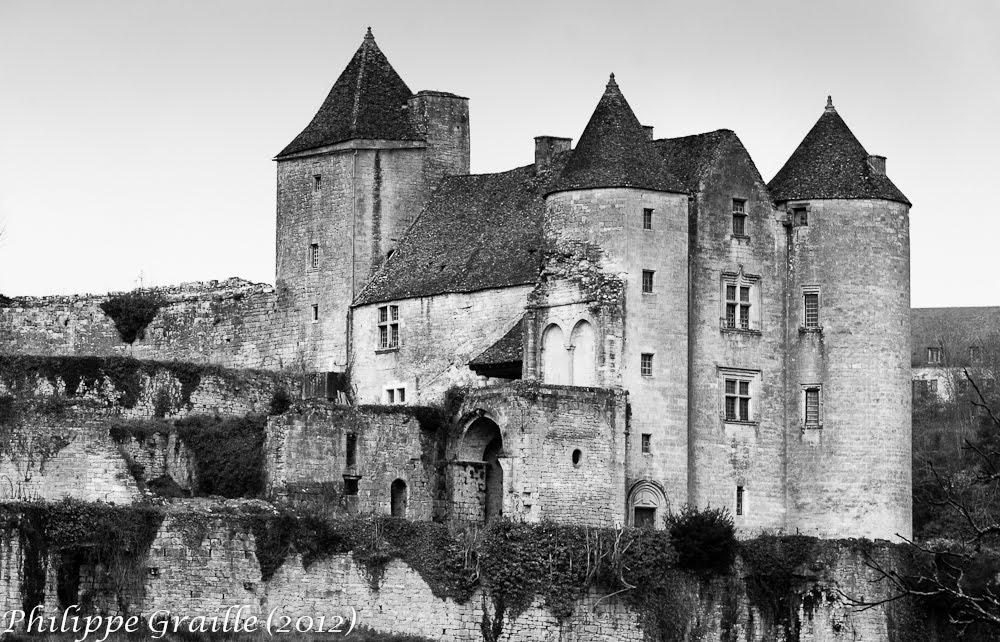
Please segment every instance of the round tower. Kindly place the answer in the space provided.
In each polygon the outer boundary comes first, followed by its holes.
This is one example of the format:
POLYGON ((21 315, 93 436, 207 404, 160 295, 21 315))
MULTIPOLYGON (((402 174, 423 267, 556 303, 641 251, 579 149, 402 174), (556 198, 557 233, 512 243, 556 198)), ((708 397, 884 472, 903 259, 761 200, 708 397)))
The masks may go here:
POLYGON ((786 378, 788 464, 787 481, 787 530, 827 537, 863 537, 892 539, 911 536, 911 396, 910 387, 909 202, 885 174, 885 158, 869 155, 828 100, 822 116, 768 186, 779 209, 784 212, 787 235, 786 378))
MULTIPOLYGON (((571 156, 546 197, 545 241, 559 258, 571 256, 574 264, 601 272, 603 277, 580 273, 579 284, 600 283, 606 275, 623 285, 623 307, 594 318, 592 301, 602 301, 601 292, 584 292, 587 306, 556 294, 549 299, 550 308, 539 311, 537 329, 544 360, 560 350, 550 339, 562 330, 566 349, 574 356, 580 348, 572 333, 582 323, 594 323, 597 374, 591 383, 576 384, 576 368, 571 369, 574 385, 623 386, 628 392, 632 412, 621 454, 625 471, 626 523, 648 520, 661 526, 668 501, 676 506, 687 500, 687 389, 688 369, 687 326, 688 194, 682 183, 671 174, 621 92, 612 74, 602 97, 571 156)), ((543 381, 549 381, 543 364, 543 381)))

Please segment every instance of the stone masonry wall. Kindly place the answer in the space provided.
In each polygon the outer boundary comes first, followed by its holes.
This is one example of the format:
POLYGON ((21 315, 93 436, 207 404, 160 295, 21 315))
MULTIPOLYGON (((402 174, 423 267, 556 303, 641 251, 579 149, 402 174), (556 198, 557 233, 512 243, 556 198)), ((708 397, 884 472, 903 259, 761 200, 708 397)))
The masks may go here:
POLYGON ((284 340, 291 335, 285 315, 276 310, 276 294, 270 286, 234 278, 222 282, 186 283, 178 286, 150 289, 165 298, 166 303, 146 330, 144 339, 139 339, 131 346, 122 342, 113 322, 98 306, 109 297, 102 295, 18 297, 0 306, 0 354, 127 356, 144 359, 185 361, 195 363, 210 363, 229 367, 279 370, 301 366, 295 347, 284 340))
MULTIPOLYGON (((241 618, 289 617, 293 623, 301 617, 324 618, 328 628, 343 618, 343 631, 352 621, 379 631, 420 635, 445 642, 482 640, 481 624, 494 618, 491 599, 478 590, 464 603, 438 598, 419 574, 397 559, 389 562, 377 586, 350 554, 328 556, 305 568, 299 555, 290 555, 267 582, 262 579, 254 537, 232 507, 190 500, 172 505, 144 563, 143 593, 128 601, 130 611, 147 617, 157 611, 174 616, 222 618, 242 606, 241 618)), ((677 607, 672 616, 677 622, 687 622, 681 640, 706 642, 844 642, 856 640, 916 640, 938 642, 953 639, 954 630, 939 626, 907 601, 862 610, 848 603, 853 596, 875 601, 891 595, 889 586, 876 582, 876 573, 865 564, 856 542, 825 542, 799 570, 808 592, 796 614, 801 625, 798 635, 789 639, 781 625, 769 624, 749 596, 739 564, 735 575, 681 584, 670 598, 677 607)), ((645 640, 641 616, 629 608, 621 595, 609 595, 592 587, 570 617, 559 622, 538 600, 516 618, 504 618, 500 640, 594 642, 645 640)), ((5 608, 19 608, 22 554, 16 533, 6 531, 0 534, 0 597, 5 608)), ((77 600, 109 613, 120 612, 99 569, 83 569, 77 600)), ((50 561, 45 594, 45 614, 59 614, 56 575, 50 561)), ((898 563, 897 549, 879 545, 873 555, 885 564, 898 563)))
POLYGON ((785 228, 777 218, 768 192, 748 153, 734 136, 719 147, 708 168, 712 179, 703 181, 692 205, 690 320, 691 361, 690 402, 690 502, 699 507, 727 507, 741 532, 750 533, 785 527, 785 439, 786 421, 784 365, 785 228), (749 422, 724 421, 724 380, 745 374, 751 383, 750 418, 749 422), (725 288, 733 274, 741 286, 751 286, 749 329, 725 327, 725 288), (745 235, 733 235, 733 199, 744 200, 745 235), (737 486, 743 489, 741 512, 737 510, 737 486))
POLYGON ((295 503, 310 504, 330 512, 390 514, 392 483, 401 479, 406 485, 406 518, 429 521, 434 513, 439 485, 432 465, 436 452, 435 434, 421 427, 419 420, 406 408, 370 408, 338 407, 319 402, 304 405, 301 413, 293 412, 271 418, 268 424, 266 446, 268 496, 286 498, 295 503), (349 434, 356 436, 355 464, 348 466, 346 448, 349 434), (345 493, 345 477, 357 479, 357 494, 352 496, 345 493))
POLYGON ((404 389, 407 403, 438 403, 447 389, 453 386, 473 384, 478 380, 467 364, 504 336, 524 314, 525 304, 531 285, 461 294, 448 294, 389 302, 355 308, 352 317, 354 360, 351 373, 358 400, 362 403, 383 403, 387 401, 386 388, 404 389), (379 345, 378 308, 386 305, 397 305, 399 316, 399 346, 395 349, 382 350, 379 345))
MULTIPOLYGON (((544 385, 532 381, 475 389, 466 397, 462 409, 463 424, 466 430, 482 416, 498 425, 503 442, 499 461, 503 471, 503 515, 536 522, 543 519, 565 523, 608 526, 623 523, 625 502, 624 457, 626 394, 619 390, 544 385), (574 453, 580 451, 578 461, 574 464, 574 453)), ((461 442, 449 443, 449 459, 457 457, 461 442)))

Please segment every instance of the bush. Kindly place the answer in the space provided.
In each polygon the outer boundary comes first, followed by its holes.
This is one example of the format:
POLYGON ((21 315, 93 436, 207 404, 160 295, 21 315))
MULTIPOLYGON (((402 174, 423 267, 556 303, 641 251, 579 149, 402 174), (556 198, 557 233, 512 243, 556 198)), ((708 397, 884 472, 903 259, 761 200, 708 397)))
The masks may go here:
POLYGON ((281 415, 289 409, 292 403, 291 397, 287 389, 282 387, 275 390, 269 403, 269 415, 281 415))
POLYGON ((145 329, 156 316, 159 310, 165 303, 162 297, 153 293, 138 289, 131 292, 112 296, 100 304, 101 309, 114 323, 123 342, 131 344, 137 339, 145 338, 145 329))
POLYGON ((733 519, 726 508, 706 508, 701 510, 686 504, 679 514, 669 514, 666 521, 671 537, 672 544, 678 556, 678 567, 693 571, 723 573, 729 570, 736 556, 737 544, 733 519))

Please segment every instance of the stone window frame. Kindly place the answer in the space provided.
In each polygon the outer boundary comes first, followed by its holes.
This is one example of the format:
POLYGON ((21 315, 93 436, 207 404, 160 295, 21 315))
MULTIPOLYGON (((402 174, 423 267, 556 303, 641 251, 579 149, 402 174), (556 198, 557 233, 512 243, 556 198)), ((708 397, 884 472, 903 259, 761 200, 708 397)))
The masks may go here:
POLYGON ((728 332, 759 334, 761 330, 762 305, 761 300, 761 279, 759 275, 745 273, 741 264, 737 271, 722 271, 720 282, 720 297, 721 301, 720 318, 721 331, 728 332), (748 288, 748 300, 743 302, 742 293, 742 288, 748 288), (746 322, 746 327, 743 327, 742 316, 744 307, 747 311, 746 322), (729 288, 734 288, 733 293, 735 298, 729 299, 729 288), (734 315, 730 323, 730 306, 733 306, 734 315))
MULTIPOLYGON (((725 424, 734 425, 759 425, 758 408, 762 384, 761 370, 727 367, 718 367, 720 420, 725 424), (736 398, 747 398, 747 419, 731 418, 727 413, 727 397, 735 396, 727 393, 726 380, 736 381, 736 398), (739 382, 748 383, 747 393, 743 395, 740 390, 739 382)), ((740 410, 737 406, 737 417, 740 410)))
POLYGON ((812 208, 810 202, 793 202, 786 205, 787 218, 788 224, 795 228, 809 226, 809 220, 812 208))
POLYGON ((642 454, 647 455, 652 454, 651 447, 651 441, 652 433, 641 433, 641 438, 640 449, 642 454))
POLYGON ((744 198, 732 198, 731 203, 732 215, 731 234, 732 238, 743 239, 749 239, 750 235, 747 232, 747 225, 748 221, 747 206, 748 200, 744 198))
POLYGON ((641 272, 641 294, 653 294, 655 285, 655 271, 643 269, 641 272))
POLYGON ((407 405, 407 388, 406 384, 400 383, 395 383, 384 386, 383 391, 383 401, 385 405, 407 405))
POLYGON ((801 330, 808 332, 822 332, 822 325, 820 317, 822 309, 822 302, 821 289, 819 285, 804 285, 802 288, 802 321, 801 330), (811 319, 809 313, 810 299, 815 296, 815 319, 811 319))
POLYGON ((927 363, 930 365, 942 365, 942 355, 943 351, 940 346, 931 346, 927 348, 927 363))
POLYGON ((319 323, 319 307, 318 303, 314 303, 311 307, 311 323, 319 323))
POLYGON ((385 352, 398 350, 400 345, 400 318, 398 305, 388 304, 377 308, 377 328, 378 335, 376 352, 385 352))
POLYGON ((322 184, 323 178, 322 174, 313 174, 312 179, 313 177, 313 191, 320 191, 322 188, 322 184))
POLYGON ((307 269, 310 271, 318 270, 320 261, 320 244, 311 242, 309 245, 307 259, 307 269))
POLYGON ((734 515, 740 517, 744 516, 746 513, 746 500, 747 498, 746 487, 743 483, 736 486, 734 510, 734 515))
POLYGON ((654 375, 654 359, 655 353, 649 352, 651 353, 640 353, 640 375, 645 378, 652 378, 654 375))
POLYGON ((643 226, 643 230, 653 230, 653 218, 654 208, 643 208, 643 217, 642 222, 643 226))
POLYGON ((817 430, 823 428, 824 420, 824 415, 825 397, 822 383, 805 383, 800 385, 800 419, 803 430, 817 430), (810 396, 815 395, 815 409, 810 409, 810 396), (816 417, 810 417, 814 411, 816 417))

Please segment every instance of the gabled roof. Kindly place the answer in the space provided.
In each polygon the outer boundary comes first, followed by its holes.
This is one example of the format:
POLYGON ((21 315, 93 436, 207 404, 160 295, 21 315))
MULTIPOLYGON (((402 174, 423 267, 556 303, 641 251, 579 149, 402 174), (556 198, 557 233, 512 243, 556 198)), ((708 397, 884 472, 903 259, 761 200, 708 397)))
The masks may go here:
POLYGON ((875 170, 869 163, 869 154, 854 135, 832 105, 832 100, 828 97, 827 108, 768 186, 776 202, 801 199, 885 199, 910 204, 906 198, 887 176, 875 170))
POLYGON ((546 170, 538 172, 530 165, 503 173, 445 177, 425 209, 406 233, 396 250, 357 298, 356 305, 447 293, 466 292, 534 283, 540 268, 545 193, 565 161, 567 154, 561 154, 546 170))
POLYGON ((631 187, 670 192, 687 193, 681 182, 669 172, 617 85, 612 74, 605 91, 584 131, 565 168, 549 192, 606 187, 631 187))
POLYGON ((523 362, 523 316, 504 336, 481 354, 469 362, 469 366, 475 369, 523 362))
POLYGON ((654 147, 663 159, 670 173, 679 179, 688 191, 695 192, 699 190, 699 181, 705 178, 722 145, 730 140, 738 140, 734 132, 726 129, 699 134, 674 138, 661 139, 653 141, 654 147))
POLYGON ((406 112, 406 104, 412 93, 379 49, 369 28, 361 46, 335 83, 317 113, 303 131, 278 154, 278 158, 299 152, 354 139, 403 140, 421 140, 406 112))
POLYGON ((911 329, 912 365, 916 367, 927 365, 927 348, 938 347, 943 348, 942 365, 955 367, 969 365, 969 347, 978 347, 986 351, 1000 349, 1000 307, 951 307, 947 308, 911 308, 911 329))

